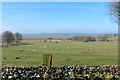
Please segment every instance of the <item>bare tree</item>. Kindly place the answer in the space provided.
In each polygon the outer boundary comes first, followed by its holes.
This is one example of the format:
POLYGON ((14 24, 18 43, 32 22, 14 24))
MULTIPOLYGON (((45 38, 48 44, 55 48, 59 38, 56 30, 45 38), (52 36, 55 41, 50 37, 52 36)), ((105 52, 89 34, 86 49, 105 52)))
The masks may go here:
POLYGON ((75 36, 75 38, 74 36, 72 40, 81 41, 87 42, 92 41, 96 41, 95 37, 91 36, 75 36))
POLYGON ((21 42, 22 38, 22 34, 21 34, 17 32, 16 34, 15 32, 15 37, 16 45, 17 45, 21 42))
POLYGON ((7 43, 7 45, 9 45, 14 41, 14 37, 13 33, 9 31, 5 31, 4 33, 3 31, 2 37, 2 41, 7 43))
POLYGON ((119 23, 120 19, 120 1, 116 0, 112 0, 115 2, 111 2, 110 5, 110 13, 112 16, 115 22, 119 23))

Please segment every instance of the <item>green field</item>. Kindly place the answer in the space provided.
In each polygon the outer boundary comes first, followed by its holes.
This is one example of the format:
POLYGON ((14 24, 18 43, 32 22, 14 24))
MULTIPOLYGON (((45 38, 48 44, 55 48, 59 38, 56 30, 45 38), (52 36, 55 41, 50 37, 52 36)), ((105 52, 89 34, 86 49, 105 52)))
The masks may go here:
POLYGON ((14 46, 12 47, 2 48, 2 65, 5 66, 35 66, 42 65, 42 55, 47 53, 49 54, 53 54, 53 65, 81 65, 79 64, 88 65, 117 65, 118 63, 118 45, 117 41, 107 42, 99 42, 101 41, 93 42, 81 42, 73 41, 71 42, 61 42, 57 43, 49 42, 46 43, 42 42, 33 42, 32 44, 26 45, 14 46), (23 48, 23 51, 19 51, 20 48, 23 48), (21 59, 16 59, 16 57, 18 57, 21 59), (6 58, 8 59, 3 59, 6 58), (34 48, 34 52, 33 50, 34 48))

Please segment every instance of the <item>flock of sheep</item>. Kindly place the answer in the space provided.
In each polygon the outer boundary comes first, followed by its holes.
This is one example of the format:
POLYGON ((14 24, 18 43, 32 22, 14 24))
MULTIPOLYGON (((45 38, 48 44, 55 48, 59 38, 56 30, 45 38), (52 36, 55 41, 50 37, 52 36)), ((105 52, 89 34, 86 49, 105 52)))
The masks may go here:
MULTIPOLYGON (((93 48, 87 48, 86 51, 94 50, 93 49, 93 48)), ((44 46, 41 48, 47 49, 48 47, 49 46, 44 46)), ((35 49, 27 49, 33 51, 34 52, 37 50, 35 49)), ((20 48, 19 51, 23 51, 23 48, 20 48)), ((59 48, 59 47, 55 47, 56 50, 61 48, 59 48)), ((66 49, 70 49, 70 47, 66 47, 66 49)), ((62 46, 63 46, 63 45, 62 44, 62 46)))
MULTIPOLYGON (((36 52, 38 50, 34 49, 28 49, 29 51, 36 52)), ((23 50, 22 46, 20 49, 19 47, 19 52, 21 52, 25 50, 24 48, 23 50)), ((47 49, 49 47, 47 46, 42 46, 43 49, 47 49)), ((94 48, 90 48, 86 49, 86 51, 94 50, 92 49, 94 48)), ((58 47, 53 48, 56 50, 57 50, 61 49, 58 47)), ((71 48, 67 46, 67 47, 64 48, 69 49, 71 48)), ((16 59, 21 59, 18 57, 16 57, 16 59)), ((64 45, 62 45, 60 46, 64 47, 64 45)), ((5 58, 3 59, 8 59, 6 58, 5 58)))

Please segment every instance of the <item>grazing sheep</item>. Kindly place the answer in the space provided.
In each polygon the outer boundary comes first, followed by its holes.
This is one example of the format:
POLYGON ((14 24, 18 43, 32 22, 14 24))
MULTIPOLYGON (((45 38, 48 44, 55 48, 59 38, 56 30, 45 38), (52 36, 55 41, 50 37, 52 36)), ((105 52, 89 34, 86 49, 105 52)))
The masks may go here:
POLYGON ((47 46, 43 46, 43 48, 47 48, 47 46))
POLYGON ((6 60, 8 58, 3 58, 6 60))
POLYGON ((31 51, 35 52, 37 50, 34 49, 31 51))
POLYGON ((65 47, 68 48, 70 47, 65 47))
POLYGON ((58 49, 57 46, 56 49, 58 49))
POLYGON ((23 51, 23 48, 20 48, 20 51, 23 51))
POLYGON ((16 58, 17 60, 17 57, 16 58))
POLYGON ((89 51, 89 49, 86 50, 89 51))
POLYGON ((18 57, 16 57, 16 59, 21 59, 18 57))

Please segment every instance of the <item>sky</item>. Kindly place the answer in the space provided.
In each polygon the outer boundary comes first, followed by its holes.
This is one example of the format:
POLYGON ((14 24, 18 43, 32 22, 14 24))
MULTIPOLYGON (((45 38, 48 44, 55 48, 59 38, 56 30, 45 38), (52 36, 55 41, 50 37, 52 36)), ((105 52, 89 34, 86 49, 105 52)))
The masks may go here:
POLYGON ((16 32, 25 33, 65 33, 117 33, 118 31, 118 25, 112 20, 110 15, 109 14, 109 3, 107 2, 3 2, 2 5, 2 32, 6 31, 10 31, 14 33, 16 32))

